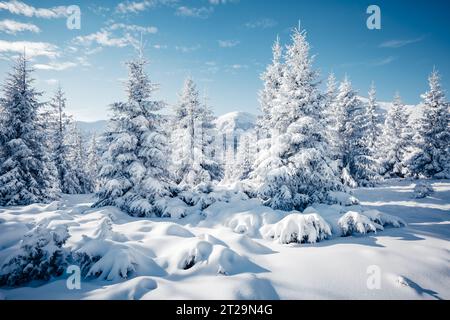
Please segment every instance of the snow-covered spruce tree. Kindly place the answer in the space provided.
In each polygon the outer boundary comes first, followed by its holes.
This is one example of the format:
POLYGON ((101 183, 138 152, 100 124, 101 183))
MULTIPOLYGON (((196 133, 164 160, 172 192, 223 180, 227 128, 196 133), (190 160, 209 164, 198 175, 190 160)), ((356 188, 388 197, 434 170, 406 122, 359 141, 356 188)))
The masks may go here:
POLYGON ((418 177, 423 176, 429 178, 450 178, 450 142, 449 111, 450 105, 446 100, 444 92, 441 88, 440 81, 440 76, 437 70, 433 70, 429 78, 429 91, 422 95, 423 114, 418 123, 418 130, 415 143, 417 151, 410 160, 410 169, 413 175, 418 177))
POLYGON ((0 126, 0 145, 2 149, 0 163, 0 205, 6 206, 13 205, 26 205, 38 202, 46 202, 56 199, 58 188, 48 150, 46 146, 43 126, 39 120, 39 110, 45 105, 37 100, 42 94, 34 89, 31 74, 33 70, 28 67, 28 60, 22 54, 17 60, 11 73, 9 73, 3 88, 4 96, 0 101, 3 111, 0 126))
POLYGON ((86 150, 86 146, 83 135, 76 124, 74 123, 71 128, 72 154, 71 164, 76 178, 79 184, 79 193, 85 194, 93 192, 94 188, 93 183, 90 178, 89 171, 87 164, 88 156, 86 150))
POLYGON ((373 82, 368 93, 368 100, 366 108, 366 132, 365 136, 366 144, 368 148, 371 155, 375 155, 377 150, 377 141, 381 134, 381 127, 380 129, 381 121, 377 112, 378 104, 376 98, 376 88, 373 82))
POLYGON ((292 36, 292 43, 287 48, 284 58, 285 63, 283 75, 279 91, 271 103, 272 109, 268 111, 266 128, 276 130, 277 139, 273 140, 269 150, 259 155, 255 170, 251 175, 257 185, 257 194, 265 204, 275 209, 290 210, 295 209, 302 210, 312 203, 325 201, 329 191, 342 190, 342 186, 336 173, 330 166, 331 162, 321 111, 322 97, 318 89, 317 72, 311 68, 314 58, 310 56, 310 46, 306 39, 306 32, 295 29, 292 36))
POLYGON ((100 169, 100 150, 97 139, 97 135, 94 133, 91 138, 89 144, 87 152, 87 162, 86 166, 88 181, 89 179, 90 187, 91 191, 97 192, 99 184, 98 178, 98 174, 100 169))
POLYGON ((340 142, 337 132, 337 122, 338 114, 336 101, 337 97, 337 89, 338 91, 337 82, 334 73, 330 73, 327 79, 326 88, 326 92, 323 101, 323 112, 324 124, 326 128, 326 133, 330 148, 332 153, 331 157, 334 161, 338 158, 337 154, 337 150, 340 142))
POLYGON ((327 126, 329 124, 331 128, 336 126, 336 115, 335 115, 337 91, 337 82, 334 73, 330 73, 327 79, 326 86, 326 91, 324 99, 324 105, 323 110, 325 117, 327 126))
POLYGON ((255 149, 256 143, 256 139, 255 135, 251 133, 248 133, 243 135, 239 138, 235 162, 235 168, 234 172, 236 180, 244 180, 249 178, 255 158, 256 148, 255 149))
POLYGON ((0 267, 0 286, 10 286, 10 287, 23 285, 34 280, 39 280, 48 281, 53 277, 57 277, 62 275, 66 269, 67 263, 68 250, 63 246, 69 237, 69 234, 66 226, 61 225, 54 228, 50 228, 44 225, 38 225, 27 233, 23 238, 19 246, 0 267))
POLYGON ((405 162, 407 154, 411 145, 411 141, 412 137, 409 125, 409 117, 402 102, 400 95, 396 92, 392 106, 388 111, 383 128, 383 132, 378 144, 379 148, 380 162, 380 173, 386 177, 405 177, 408 173, 407 163, 405 162))
POLYGON ((193 189, 202 184, 209 184, 220 179, 222 175, 220 165, 211 157, 211 145, 213 141, 213 116, 206 104, 201 102, 197 88, 193 80, 189 77, 185 82, 180 97, 179 101, 175 109, 175 115, 173 119, 173 129, 171 137, 172 154, 174 170, 177 183, 184 189, 193 189))
POLYGON ((71 126, 73 125, 73 118, 65 113, 66 104, 66 100, 64 92, 60 86, 59 86, 53 98, 49 104, 47 109, 44 113, 48 123, 47 130, 46 129, 49 142, 48 146, 51 151, 52 158, 57 171, 59 185, 62 193, 71 194, 77 194, 81 193, 80 181, 78 179, 71 160, 73 152, 73 147, 70 143, 69 135, 71 126))
POLYGON ((259 117, 256 125, 258 130, 257 134, 262 145, 261 146, 263 149, 269 146, 268 141, 271 135, 270 128, 271 113, 273 109, 276 97, 278 96, 282 78, 284 65, 283 64, 282 57, 283 51, 278 36, 272 48, 272 63, 267 67, 265 72, 261 75, 261 79, 263 82, 263 89, 260 91, 259 96, 260 108, 263 114, 259 117))
POLYGON ((347 76, 339 87, 339 92, 336 99, 337 121, 337 141, 339 141, 337 148, 337 153, 340 160, 341 172, 341 179, 344 184, 351 187, 355 187, 359 185, 369 185, 373 179, 377 176, 377 166, 375 161, 371 155, 368 147, 366 138, 367 130, 367 112, 365 107, 358 97, 347 76))
POLYGON ((168 159, 170 159, 167 137, 162 127, 162 116, 157 112, 165 107, 165 102, 153 100, 152 97, 158 86, 152 83, 144 69, 147 63, 141 55, 128 63, 128 78, 126 92, 128 97, 127 101, 112 104, 111 109, 113 113, 104 140, 109 146, 102 157, 102 166, 100 173, 101 186, 97 194, 98 200, 93 206, 98 207, 113 205, 118 207, 133 216, 162 216, 165 205, 165 197, 172 195, 172 185, 168 168, 168 159))

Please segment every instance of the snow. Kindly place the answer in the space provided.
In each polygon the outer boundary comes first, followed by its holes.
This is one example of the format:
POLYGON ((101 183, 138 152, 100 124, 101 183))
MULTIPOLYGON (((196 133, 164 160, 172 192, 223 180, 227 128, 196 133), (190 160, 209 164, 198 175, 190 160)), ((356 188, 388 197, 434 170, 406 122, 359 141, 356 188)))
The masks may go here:
POLYGON ((214 122, 218 131, 222 133, 227 135, 231 134, 233 137, 235 134, 239 135, 254 128, 256 121, 256 116, 250 113, 244 112, 231 112, 221 116, 217 118, 214 122))
POLYGON ((314 205, 301 212, 281 212, 261 205, 258 200, 231 195, 226 202, 217 201, 205 210, 204 214, 190 215, 184 219, 134 218, 113 207, 92 209, 88 206, 95 200, 91 195, 64 196, 61 201, 50 204, 0 208, 0 264, 4 264, 20 248, 21 238, 39 224, 46 224, 47 228, 54 229, 66 226, 70 236, 63 248, 72 253, 73 260, 68 264, 81 264, 74 257, 85 257, 80 290, 69 290, 66 286, 67 273, 44 282, 31 283, 15 288, 0 287, 0 298, 5 299, 319 299, 450 299, 450 272, 448 267, 450 232, 450 180, 430 181, 435 191, 432 197, 414 199, 415 181, 394 180, 374 188, 361 188, 353 190, 353 196, 360 201, 351 205, 314 205), (368 271, 370 266, 377 266, 381 272, 381 287, 378 291, 367 289, 368 271))

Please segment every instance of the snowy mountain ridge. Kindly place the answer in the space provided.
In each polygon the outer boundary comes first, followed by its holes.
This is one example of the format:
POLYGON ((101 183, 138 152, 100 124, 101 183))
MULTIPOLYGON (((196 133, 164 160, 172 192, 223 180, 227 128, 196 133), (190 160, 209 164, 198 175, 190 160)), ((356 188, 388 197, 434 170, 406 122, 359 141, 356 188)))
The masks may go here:
MULTIPOLYGON (((238 136, 253 129, 256 125, 257 115, 249 112, 241 111, 233 111, 217 117, 214 122, 218 131, 224 134, 233 136, 237 134, 238 136)), ((107 120, 92 121, 94 122, 84 121, 77 121, 77 124, 80 129, 86 136, 90 136, 94 133, 100 135, 106 128, 107 124, 107 120)), ((412 120, 418 119, 420 117, 422 110, 421 104, 416 105, 405 105, 406 109, 410 114, 412 120)), ((379 113, 384 117, 389 109, 392 107, 392 102, 388 102, 378 101, 379 108, 378 109, 379 113)), ((367 103, 368 99, 365 97, 358 97, 362 102, 367 103)))

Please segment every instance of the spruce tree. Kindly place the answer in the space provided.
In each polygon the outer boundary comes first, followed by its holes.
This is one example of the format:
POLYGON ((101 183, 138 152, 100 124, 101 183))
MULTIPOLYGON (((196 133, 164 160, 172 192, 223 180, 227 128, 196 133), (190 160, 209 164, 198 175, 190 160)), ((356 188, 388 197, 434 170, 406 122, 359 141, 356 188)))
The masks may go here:
POLYGON ((404 105, 398 92, 395 94, 392 106, 388 111, 383 128, 383 132, 380 140, 378 144, 380 157, 381 167, 380 173, 386 177, 395 177, 404 178, 408 173, 408 169, 405 161, 411 145, 411 139, 412 137, 409 125, 409 117, 404 105))
POLYGON ((73 153, 73 146, 70 141, 70 129, 73 125, 73 121, 72 117, 65 113, 67 99, 60 85, 49 105, 49 109, 45 112, 45 116, 48 120, 47 132, 49 139, 49 148, 51 151, 53 161, 56 168, 60 187, 62 193, 71 194, 78 194, 82 192, 82 189, 71 160, 73 153))
POLYGON ((0 127, 0 149, 2 149, 0 163, 0 205, 4 206, 17 205, 26 205, 39 202, 47 202, 57 198, 58 189, 53 170, 50 156, 45 144, 44 130, 39 120, 39 111, 45 105, 38 100, 42 94, 33 87, 32 69, 28 65, 25 55, 21 55, 16 61, 12 72, 8 76, 3 87, 4 96, 0 101, 2 112, 0 127))
POLYGON ((376 168, 376 163, 370 152, 366 139, 367 135, 367 111, 364 105, 358 97, 356 92, 352 87, 350 80, 346 76, 344 80, 340 85, 338 94, 336 99, 337 121, 337 141, 339 142, 337 148, 338 159, 340 159, 341 175, 342 182, 351 187, 355 187, 359 185, 369 185, 373 179, 377 176, 376 168))
POLYGON ((201 184, 209 184, 220 179, 222 175, 221 169, 219 165, 213 158, 211 153, 214 134, 213 116, 211 111, 206 104, 201 102, 198 90, 192 78, 187 78, 181 93, 179 102, 175 108, 175 115, 173 121, 173 130, 171 138, 173 162, 176 181, 182 188, 194 189, 201 184))
POLYGON ((272 107, 265 127, 275 133, 269 150, 265 150, 258 160, 252 176, 258 186, 257 193, 265 204, 275 209, 290 210, 296 209, 301 210, 313 203, 325 201, 329 191, 342 190, 342 185, 331 165, 329 149, 326 137, 321 106, 322 102, 322 96, 318 89, 317 72, 311 67, 314 59, 310 54, 310 46, 306 39, 306 32, 295 29, 292 36, 292 44, 287 46, 284 58, 283 76, 280 80, 280 86, 279 91, 271 102, 272 107))
POLYGON ((97 135, 94 133, 91 138, 89 144, 87 158, 87 172, 88 180, 90 185, 89 188, 91 192, 97 192, 99 184, 98 178, 98 174, 100 169, 100 148, 97 139, 97 135))
POLYGON ((437 70, 434 70, 429 77, 429 89, 426 93, 422 95, 423 114, 418 123, 418 132, 415 143, 417 150, 410 162, 410 168, 413 174, 418 177, 423 176, 429 178, 450 178, 450 149, 449 104, 446 100, 444 91, 441 89, 440 80, 440 76, 437 70))
POLYGON ((366 109, 366 124, 367 127, 366 132, 366 144, 370 152, 373 156, 376 152, 377 144, 377 139, 381 136, 380 122, 379 115, 377 110, 378 108, 378 104, 376 98, 376 88, 373 82, 368 93, 368 101, 366 109))
POLYGON ((108 130, 105 135, 105 141, 109 145, 102 157, 102 166, 100 173, 101 186, 97 193, 98 201, 93 205, 97 207, 113 205, 134 216, 162 216, 166 205, 165 197, 172 197, 172 181, 168 170, 170 158, 167 135, 163 127, 163 116, 159 113, 165 106, 165 102, 154 100, 153 96, 158 86, 151 82, 145 70, 147 62, 142 55, 128 63, 128 79, 126 88, 127 98, 126 102, 117 102, 111 105, 113 115, 109 122, 108 130))

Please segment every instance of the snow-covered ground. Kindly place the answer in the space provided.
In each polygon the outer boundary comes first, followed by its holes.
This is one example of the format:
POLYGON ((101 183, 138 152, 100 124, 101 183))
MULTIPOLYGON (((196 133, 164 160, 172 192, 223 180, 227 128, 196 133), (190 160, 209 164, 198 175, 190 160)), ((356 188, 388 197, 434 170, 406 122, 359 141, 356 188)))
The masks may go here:
POLYGON ((48 225, 49 230, 67 225, 70 235, 64 247, 74 254, 102 257, 91 262, 88 272, 94 275, 82 279, 80 290, 69 290, 66 285, 67 274, 45 283, 32 283, 20 288, 0 288, 0 298, 9 299, 450 299, 450 181, 434 181, 432 185, 435 193, 420 200, 414 197, 415 181, 393 181, 381 187, 355 190, 353 195, 361 201, 359 205, 345 206, 319 206, 307 209, 303 215, 274 211, 259 204, 257 200, 241 200, 236 196, 225 202, 215 203, 201 215, 192 215, 180 220, 132 218, 115 208, 90 209, 93 196, 65 196, 61 201, 47 205, 33 205, 25 207, 0 208, 0 265, 4 264, 19 247, 22 237, 38 224, 48 225), (318 243, 288 244, 295 237, 300 241, 311 242, 325 238, 318 243), (408 224, 404 227, 396 228, 386 225, 400 225, 402 220, 408 224), (377 233, 362 234, 357 231, 368 232, 378 228, 377 233), (354 234, 347 237, 339 236, 346 232, 354 234), (378 271, 380 275, 379 289, 377 285, 378 271), (129 276, 123 279, 120 274, 129 276))

